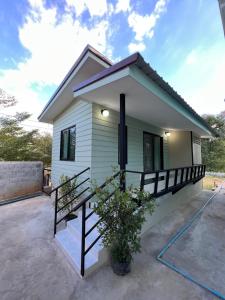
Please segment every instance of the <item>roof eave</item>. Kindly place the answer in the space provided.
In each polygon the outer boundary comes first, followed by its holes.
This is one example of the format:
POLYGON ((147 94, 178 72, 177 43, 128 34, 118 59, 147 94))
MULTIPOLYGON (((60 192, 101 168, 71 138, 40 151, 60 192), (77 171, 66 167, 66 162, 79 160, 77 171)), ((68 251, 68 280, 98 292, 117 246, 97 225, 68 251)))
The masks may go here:
POLYGON ((89 52, 93 54, 107 64, 109 67, 112 66, 112 62, 106 57, 99 52, 91 46, 88 44, 84 49, 74 64, 64 78, 49 100, 43 109, 41 113, 38 117, 38 119, 40 122, 43 115, 46 111, 55 98, 63 87, 67 81, 76 69, 82 60, 88 52, 89 52))

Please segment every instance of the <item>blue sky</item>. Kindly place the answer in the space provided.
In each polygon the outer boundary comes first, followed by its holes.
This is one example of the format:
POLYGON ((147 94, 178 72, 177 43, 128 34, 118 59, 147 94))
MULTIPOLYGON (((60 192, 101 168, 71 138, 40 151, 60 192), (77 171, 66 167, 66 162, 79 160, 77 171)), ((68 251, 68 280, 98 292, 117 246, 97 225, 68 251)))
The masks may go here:
POLYGON ((224 109, 225 87, 225 44, 217 1, 207 0, 102 0, 95 1, 91 0, 12 0, 8 1, 0 0, 0 87, 9 93, 15 95, 18 100, 18 105, 10 110, 11 114, 18 110, 25 110, 33 113, 35 119, 38 114, 87 43, 93 46, 115 62, 138 50, 157 72, 176 89, 198 113, 218 113, 224 109))

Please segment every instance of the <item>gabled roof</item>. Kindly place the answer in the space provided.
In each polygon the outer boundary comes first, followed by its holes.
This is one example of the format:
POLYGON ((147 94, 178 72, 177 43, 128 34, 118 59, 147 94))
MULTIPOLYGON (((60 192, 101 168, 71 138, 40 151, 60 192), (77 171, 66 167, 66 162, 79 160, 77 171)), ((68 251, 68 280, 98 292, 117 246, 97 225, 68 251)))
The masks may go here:
POLYGON ((145 61, 141 54, 138 52, 126 58, 106 69, 84 81, 80 83, 74 87, 74 93, 88 86, 121 70, 133 65, 137 66, 144 73, 167 93, 171 96, 180 104, 185 108, 204 126, 212 133, 212 135, 216 136, 218 135, 216 131, 185 101, 158 73, 147 63, 145 61))
POLYGON ((67 81, 76 69, 82 60, 88 52, 93 54, 95 57, 99 59, 107 65, 110 66, 112 66, 112 62, 106 57, 94 48, 88 44, 84 49, 69 71, 56 90, 50 99, 45 106, 43 110, 39 116, 38 119, 40 119, 43 113, 47 110, 49 106, 53 101, 61 90, 67 81))

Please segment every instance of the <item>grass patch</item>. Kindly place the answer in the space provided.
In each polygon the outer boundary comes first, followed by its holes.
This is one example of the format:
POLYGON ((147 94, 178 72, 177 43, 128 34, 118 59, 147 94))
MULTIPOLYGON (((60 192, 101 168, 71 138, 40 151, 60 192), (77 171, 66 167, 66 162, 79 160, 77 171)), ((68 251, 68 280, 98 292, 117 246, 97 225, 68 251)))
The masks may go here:
POLYGON ((203 179, 203 189, 212 190, 212 189, 217 187, 218 186, 223 182, 224 182, 225 178, 219 177, 209 176, 205 176, 203 179))

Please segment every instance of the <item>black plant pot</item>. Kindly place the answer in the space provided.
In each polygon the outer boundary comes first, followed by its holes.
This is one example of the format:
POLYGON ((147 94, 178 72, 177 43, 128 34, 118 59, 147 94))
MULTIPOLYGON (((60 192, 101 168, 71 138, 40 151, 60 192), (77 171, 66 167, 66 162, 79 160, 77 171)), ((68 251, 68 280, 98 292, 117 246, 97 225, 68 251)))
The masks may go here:
POLYGON ((78 217, 77 216, 75 213, 72 212, 68 214, 65 219, 66 222, 70 221, 78 217))
POLYGON ((111 261, 111 265, 114 273, 120 276, 123 276, 129 273, 130 273, 131 269, 131 262, 126 262, 122 263, 120 262, 116 262, 112 260, 111 261))

